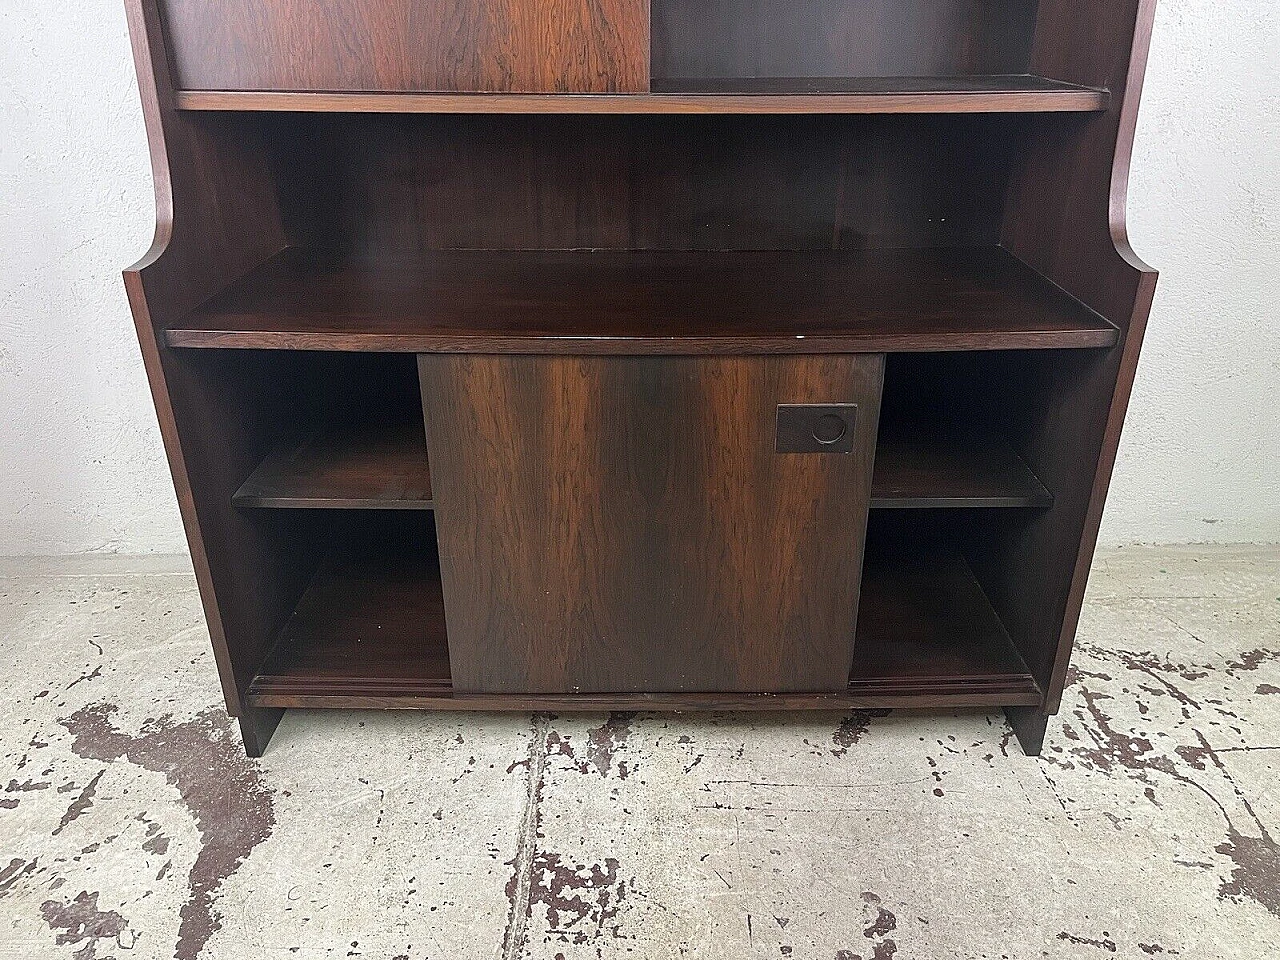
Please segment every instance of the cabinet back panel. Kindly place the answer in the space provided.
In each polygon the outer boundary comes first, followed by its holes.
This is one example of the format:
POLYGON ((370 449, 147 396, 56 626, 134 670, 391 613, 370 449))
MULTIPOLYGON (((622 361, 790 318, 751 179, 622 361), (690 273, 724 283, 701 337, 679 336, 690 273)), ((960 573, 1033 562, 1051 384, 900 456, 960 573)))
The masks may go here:
POLYGON ((430 249, 828 249, 995 245, 1012 152, 1024 131, 1024 119, 1013 117, 556 117, 406 116, 274 117, 278 175, 296 241, 380 257, 413 256, 430 249))
POLYGON ((164 20, 178 88, 220 90, 551 92, 639 92, 648 89, 649 30, 647 0, 260 0, 163 0, 164 20))
POLYGON ((1037 0, 712 0, 652 0, 652 75, 658 78, 850 76, 942 76, 1027 73, 1037 0))

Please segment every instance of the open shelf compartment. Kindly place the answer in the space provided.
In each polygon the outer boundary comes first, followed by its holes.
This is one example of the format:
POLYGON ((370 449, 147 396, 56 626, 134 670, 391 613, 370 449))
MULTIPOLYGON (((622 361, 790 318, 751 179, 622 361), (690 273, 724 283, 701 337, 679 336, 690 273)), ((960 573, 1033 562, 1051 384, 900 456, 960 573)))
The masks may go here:
POLYGON ((952 697, 968 699, 984 695, 996 698, 988 702, 1003 705, 1038 702, 1039 691, 1028 669, 960 553, 945 547, 936 547, 926 552, 888 559, 869 556, 864 574, 853 668, 849 688, 850 696, 893 697, 935 696, 940 703, 952 697))
POLYGON ((877 446, 871 505, 873 509, 998 508, 1043 508, 1052 505, 1053 497, 1008 442, 996 435, 976 436, 918 435, 894 437, 882 435, 877 446))
POLYGON ((272 653, 253 682, 249 696, 263 705, 302 696, 310 698, 450 695, 451 690, 443 603, 438 566, 425 552, 421 555, 373 558, 333 554, 324 561, 284 629, 272 653))
MULTIPOLYGON (((433 510, 429 468, 422 425, 420 421, 317 427, 300 440, 284 443, 270 454, 233 497, 235 503, 243 508, 433 510)), ((877 448, 871 503, 873 509, 922 509, 952 507, 1048 507, 1053 498, 1008 443, 997 437, 950 437, 939 435, 881 437, 877 448)))
POLYGON ((388 554, 365 550, 354 555, 338 554, 325 561, 282 632, 279 642, 250 687, 248 701, 257 706, 329 707, 396 706, 442 709, 475 707, 480 700, 504 707, 592 710, 666 703, 686 709, 835 709, 860 706, 1029 705, 1039 703, 1040 691, 959 554, 945 551, 867 566, 849 691, 844 695, 590 695, 567 702, 563 697, 454 695, 450 678, 447 637, 438 567, 428 551, 388 554))
POLYGON ((580 0, 560 5, 552 18, 532 0, 488 6, 489 31, 457 36, 454 31, 473 20, 446 2, 430 4, 413 15, 414 29, 401 34, 405 0, 329 0, 327 18, 301 21, 287 6, 227 0, 215 7, 197 0, 166 0, 167 24, 180 110, 473 113, 917 113, 1094 111, 1107 109, 1108 91, 1034 75, 1031 52, 1037 17, 1035 0, 976 3, 959 0, 807 0, 800 15, 790 5, 749 0, 580 0), (362 57, 351 57, 352 42, 358 38, 362 57), (300 48, 308 55, 291 58, 281 53, 300 48))
POLYGON ((272 452, 238 490, 232 500, 244 508, 432 510, 431 485, 422 421, 410 421, 354 425, 346 424, 315 428, 299 441, 285 443, 272 452))

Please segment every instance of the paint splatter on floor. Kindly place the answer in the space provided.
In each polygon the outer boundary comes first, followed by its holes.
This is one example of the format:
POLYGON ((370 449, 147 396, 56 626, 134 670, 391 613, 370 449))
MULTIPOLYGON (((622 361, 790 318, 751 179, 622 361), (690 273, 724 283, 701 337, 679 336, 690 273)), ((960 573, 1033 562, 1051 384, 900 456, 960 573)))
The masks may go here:
POLYGON ((41 914, 50 929, 56 932, 55 945, 80 945, 73 954, 75 960, 95 960, 100 940, 108 941, 104 949, 114 946, 124 949, 131 949, 132 945, 126 946, 121 940, 129 929, 128 921, 114 910, 104 912, 98 908, 98 893, 83 891, 70 901, 47 900, 41 906, 41 914))
MULTIPOLYGON (((216 892, 258 845, 270 836, 275 823, 272 795, 263 782, 257 763, 247 758, 223 710, 215 707, 200 712, 194 719, 177 723, 170 714, 149 722, 137 734, 126 734, 111 722, 118 708, 112 704, 99 703, 81 708, 61 721, 74 738, 70 749, 77 756, 102 762, 126 761, 163 776, 176 790, 199 831, 200 847, 188 875, 188 898, 181 911, 175 960, 194 960, 223 922, 213 903, 216 892)), ((158 854, 167 852, 167 844, 155 844, 154 832, 148 827, 148 839, 142 843, 143 850, 158 854)))
POLYGON ((228 960, 245 956, 401 960, 462 956, 573 960, 652 957, 877 960, 931 958, 1264 957, 1280 936, 1280 795, 1274 791, 1280 754, 1280 552, 1126 551, 1104 557, 1095 572, 1067 693, 1040 760, 1023 757, 1002 715, 973 711, 936 716, 884 711, 788 716, 288 714, 263 760, 248 760, 222 708, 194 587, 186 577, 0 579, 0 669, 9 680, 0 700, 0 958, 228 960))

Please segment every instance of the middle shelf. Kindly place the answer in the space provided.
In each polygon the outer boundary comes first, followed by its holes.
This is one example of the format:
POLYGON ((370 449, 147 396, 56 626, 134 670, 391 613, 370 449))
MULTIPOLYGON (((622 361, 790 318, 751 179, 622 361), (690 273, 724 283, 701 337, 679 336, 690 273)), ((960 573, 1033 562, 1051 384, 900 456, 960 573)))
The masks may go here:
MULTIPOLYGON (((234 495, 235 504, 249 508, 432 510, 433 504, 422 422, 397 422, 366 426, 339 426, 310 433, 299 441, 283 445, 271 453, 234 495)), ((871 508, 1004 507, 1048 507, 1052 497, 1008 442, 993 436, 958 438, 924 436, 909 438, 883 438, 877 447, 871 508)))
POLYGON ((1117 342, 1117 328, 998 246, 961 248, 840 251, 435 251, 410 260, 350 259, 294 248, 282 252, 164 331, 172 347, 344 351, 557 354, 770 354, 1014 350, 1111 347, 1117 342))
POLYGON ((273 451, 234 495, 233 500, 239 506, 252 508, 430 510, 433 506, 423 424, 420 420, 363 426, 339 425, 310 432, 299 441, 285 444, 273 451))

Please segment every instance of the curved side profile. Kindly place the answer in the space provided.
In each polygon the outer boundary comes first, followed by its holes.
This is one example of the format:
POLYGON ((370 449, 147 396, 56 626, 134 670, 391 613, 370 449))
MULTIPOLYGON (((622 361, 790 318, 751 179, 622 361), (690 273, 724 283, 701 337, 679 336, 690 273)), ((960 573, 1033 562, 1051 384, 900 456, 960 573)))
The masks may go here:
POLYGON ((127 0, 128 18, 151 153, 157 208, 156 235, 150 251, 124 277, 178 498, 229 713, 239 717, 247 750, 259 755, 283 711, 249 707, 243 700, 250 677, 295 602, 309 571, 292 569, 294 556, 271 550, 271 535, 257 529, 231 506, 231 497, 243 476, 264 455, 268 440, 254 417, 250 394, 264 387, 245 377, 211 379, 199 364, 179 363, 161 335, 165 326, 287 246, 273 180, 264 152, 254 144, 219 136, 217 120, 176 110, 158 0, 127 0))
POLYGON ((1088 129, 1040 139, 1011 186, 1002 241, 1011 252, 1120 328, 1121 340, 1106 354, 1086 358, 1069 377, 1069 389, 1052 397, 1061 413, 1045 417, 1045 428, 1030 440, 1028 461, 1041 478, 1061 476, 1054 513, 999 559, 1003 576, 987 585, 1012 634, 1027 638, 1024 650, 1046 693, 1043 709, 1008 711, 1024 743, 1042 740, 1048 716, 1058 711, 1109 484, 1158 275, 1140 259, 1129 245, 1126 216, 1129 171, 1156 0, 1081 3, 1070 0, 1042 0, 1033 67, 1068 80, 1108 87, 1113 97, 1107 114, 1088 120, 1088 129), (1044 558, 1074 549, 1069 581, 1053 575, 1044 558), (1095 471, 1081 471, 1080 464, 1097 462, 1095 471))

